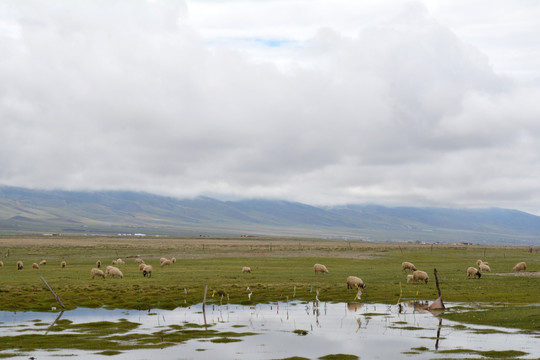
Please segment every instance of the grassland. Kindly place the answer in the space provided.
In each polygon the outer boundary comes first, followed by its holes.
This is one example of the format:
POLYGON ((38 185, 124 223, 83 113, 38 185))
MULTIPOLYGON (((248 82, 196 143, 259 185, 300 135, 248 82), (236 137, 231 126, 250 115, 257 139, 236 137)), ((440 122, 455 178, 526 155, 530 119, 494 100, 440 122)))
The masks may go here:
POLYGON ((318 290, 320 301, 349 302, 355 300, 356 290, 346 290, 345 280, 348 275, 360 276, 367 285, 360 301, 392 304, 406 300, 434 300, 438 295, 433 275, 434 267, 438 272, 441 291, 445 302, 480 303, 479 310, 473 314, 455 311, 444 315, 461 321, 513 327, 529 330, 540 330, 540 256, 536 249, 530 253, 525 247, 442 245, 402 245, 292 238, 176 238, 160 237, 130 238, 126 237, 0 236, 0 254, 4 263, 0 270, 0 309, 11 311, 47 311, 60 306, 39 277, 43 276, 68 309, 79 307, 98 307, 136 309, 156 308, 170 309, 202 302, 206 284, 208 288, 207 301, 213 303, 227 303, 250 304, 290 300, 313 301, 318 290), (119 266, 125 275, 123 279, 91 279, 90 270, 99 258, 106 265, 116 258, 123 258, 127 264, 119 266), (400 263, 409 260, 430 275, 429 284, 406 284, 406 274, 401 271, 400 263), (492 270, 480 279, 466 279, 466 268, 474 265, 479 258, 489 262, 492 270), (138 256, 155 268, 151 278, 143 278, 134 259, 138 256), (514 274, 510 271, 518 261, 526 261, 528 265, 527 273, 514 274), (161 269, 159 265, 159 257, 176 258, 178 263, 161 269), (314 274, 313 263, 323 263, 329 268, 329 274, 314 274), (43 259, 47 259, 47 265, 32 270, 32 263, 39 263, 43 259), (15 269, 18 259, 25 263, 23 271, 15 269), (251 266, 252 274, 241 273, 242 266, 251 266), (63 259, 69 264, 64 270, 59 267, 63 259), (490 312, 480 311, 488 307, 490 312))

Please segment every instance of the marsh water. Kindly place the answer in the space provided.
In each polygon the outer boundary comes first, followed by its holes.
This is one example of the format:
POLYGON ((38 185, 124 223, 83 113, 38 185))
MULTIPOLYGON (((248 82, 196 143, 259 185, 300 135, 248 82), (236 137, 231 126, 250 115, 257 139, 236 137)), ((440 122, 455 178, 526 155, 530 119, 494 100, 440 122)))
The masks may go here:
MULTIPOLYGON (((0 312, 0 337, 9 337, 25 335, 49 336, 59 323, 86 324, 100 322, 127 322, 136 324, 124 333, 146 334, 157 343, 158 348, 137 348, 104 354, 97 350, 82 350, 70 347, 32 350, 7 349, 0 352, 0 357, 8 355, 14 359, 55 359, 66 357, 76 357, 82 359, 179 359, 282 359, 295 356, 313 359, 332 354, 343 354, 354 355, 362 359, 436 359, 468 357, 481 357, 477 352, 518 350, 525 352, 518 358, 525 359, 540 358, 540 334, 525 334, 513 329, 462 324, 443 319, 428 311, 422 310, 421 304, 404 302, 396 305, 352 303, 307 303, 282 301, 270 304, 258 304, 253 306, 208 304, 203 308, 201 304, 169 311, 152 309, 140 310, 114 310, 81 308, 61 313, 57 310, 43 313, 31 312, 0 312), (179 341, 171 345, 167 340, 167 330, 188 324, 193 327, 195 331, 217 331, 216 335, 208 338, 196 338, 179 341), (229 335, 224 337, 229 340, 231 332, 242 334, 233 341, 216 342, 211 339, 226 331, 229 335), (159 341, 163 341, 163 347, 159 348, 159 341)), ((59 332, 68 335, 71 331, 67 328, 59 332)), ((445 304, 449 308, 465 304, 445 304)), ((115 335, 107 333, 104 337, 115 335)))

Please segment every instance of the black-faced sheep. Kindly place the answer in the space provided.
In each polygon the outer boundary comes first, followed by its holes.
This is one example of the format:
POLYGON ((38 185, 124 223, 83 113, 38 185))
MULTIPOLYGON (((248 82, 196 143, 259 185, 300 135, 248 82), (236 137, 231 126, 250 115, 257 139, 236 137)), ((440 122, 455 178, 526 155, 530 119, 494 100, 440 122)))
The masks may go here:
POLYGON ((514 266, 512 270, 513 271, 517 271, 517 272, 521 271, 525 271, 526 269, 526 263, 524 262, 520 262, 514 266))
POLYGON ((22 261, 18 261, 17 264, 17 270, 22 270, 23 268, 23 263, 22 261))
POLYGON ((404 271, 409 270, 413 271, 413 272, 417 270, 417 269, 414 264, 413 264, 409 262, 402 262, 402 270, 404 271))
POLYGON ((62 261, 61 264, 61 268, 65 268, 67 266, 66 261, 62 261))
POLYGON ((328 270, 325 265, 319 264, 314 264, 314 272, 317 273, 319 272, 324 273, 328 273, 328 270))
POLYGON ((152 267, 151 265, 144 265, 143 270, 142 268, 142 273, 145 278, 146 276, 151 277, 153 268, 152 267))
POLYGON ((48 262, 44 259, 40 261, 39 265, 46 265, 47 263, 48 262))
POLYGON ((107 266, 106 271, 106 273, 108 276, 115 277, 123 278, 123 273, 117 267, 111 266, 107 266))
POLYGON ((251 268, 246 266, 245 265, 242 269, 242 273, 251 273, 251 268))
POLYGON ((33 263, 32 266, 33 269, 39 269, 39 265, 37 263, 33 263))
POLYGON ((365 289, 366 286, 362 279, 358 278, 360 277, 352 276, 348 276, 347 279, 346 284, 347 282, 347 289, 351 289, 358 288, 365 289))
POLYGON ((418 270, 417 270, 413 272, 413 280, 414 282, 423 281, 426 283, 428 283, 429 277, 426 272, 418 270))
POLYGON ((99 260, 97 260, 96 264, 97 268, 100 268, 102 264, 103 263, 99 260))
POLYGON ((105 277, 105 275, 103 271, 97 268, 92 268, 91 271, 91 276, 93 280, 96 276, 101 277, 104 279, 105 277))
POLYGON ((471 277, 477 276, 478 279, 479 277, 480 279, 481 275, 480 271, 473 267, 469 267, 467 270, 467 277, 471 277))

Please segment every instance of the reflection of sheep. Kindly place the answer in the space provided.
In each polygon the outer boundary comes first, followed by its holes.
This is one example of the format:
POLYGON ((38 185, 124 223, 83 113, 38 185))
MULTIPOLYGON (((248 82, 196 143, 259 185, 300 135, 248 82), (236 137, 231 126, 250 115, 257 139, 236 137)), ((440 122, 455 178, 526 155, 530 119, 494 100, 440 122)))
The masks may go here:
POLYGON ((37 263, 33 263, 32 266, 33 269, 39 269, 39 265, 37 263))
POLYGON ((429 278, 426 272, 418 270, 417 270, 413 272, 413 281, 417 282, 418 281, 425 281, 425 283, 428 283, 429 278))
POLYGON ((118 277, 123 278, 123 273, 117 267, 111 266, 107 266, 106 271, 107 275, 111 276, 112 277, 118 277))
POLYGON ((251 273, 251 268, 246 266, 245 265, 242 269, 242 273, 251 273))
POLYGON ((517 264, 513 267, 512 271, 525 271, 526 269, 526 264, 525 262, 521 262, 517 264))
POLYGON ((22 270, 23 268, 23 263, 22 261, 18 261, 17 264, 17 268, 18 270, 22 270))
POLYGON ((161 267, 164 268, 162 267, 167 266, 171 265, 171 261, 170 260, 166 260, 162 262, 161 263, 161 267))
POLYGON ((101 277, 104 279, 105 277, 105 275, 103 271, 97 268, 92 268, 91 271, 91 276, 93 280, 96 276, 101 277))
POLYGON ((467 270, 467 277, 476 276, 479 278, 481 277, 481 275, 480 271, 473 267, 469 267, 467 270))
POLYGON ((47 263, 48 262, 44 259, 40 261, 42 262, 39 263, 39 265, 46 265, 47 263))
POLYGON ((61 268, 65 268, 67 264, 66 265, 66 261, 62 261, 61 264, 61 268))
POLYGON ((414 272, 418 269, 412 263, 408 262, 402 262, 402 269, 403 271, 410 270, 414 272))
POLYGON ((171 263, 174 264, 176 263, 176 258, 174 257, 171 258, 171 263))
POLYGON ((491 270, 488 264, 484 262, 479 265, 479 270, 483 272, 491 272, 491 270))
POLYGON ((315 264, 314 267, 314 271, 315 273, 319 272, 324 273, 328 273, 328 270, 325 265, 319 264, 315 264))
POLYGON ((347 289, 353 289, 357 287, 360 288, 365 289, 366 286, 362 279, 359 278, 355 276, 348 276, 347 279, 346 284, 347 282, 347 289))
POLYGON ((143 270, 142 268, 142 273, 145 278, 148 274, 148 277, 151 277, 152 271, 153 269, 151 265, 144 265, 143 270))
POLYGON ((407 275, 407 283, 409 283, 413 281, 414 281, 413 276, 414 275, 411 274, 407 275))
POLYGON ((96 264, 97 268, 100 268, 102 264, 103 263, 99 260, 97 260, 96 264))

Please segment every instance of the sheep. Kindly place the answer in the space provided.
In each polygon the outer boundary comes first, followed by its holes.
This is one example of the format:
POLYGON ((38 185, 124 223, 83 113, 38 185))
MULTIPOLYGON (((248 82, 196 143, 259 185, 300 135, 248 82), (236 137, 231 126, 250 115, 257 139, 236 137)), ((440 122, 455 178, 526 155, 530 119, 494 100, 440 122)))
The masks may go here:
POLYGON ((61 268, 65 268, 67 264, 66 265, 66 261, 62 261, 61 264, 61 268))
POLYGON ((39 265, 37 263, 33 263, 32 266, 33 269, 39 269, 39 265))
POLYGON ((120 258, 119 257, 116 261, 116 264, 119 265, 125 265, 125 262, 120 258))
POLYGON ((346 284, 347 282, 347 289, 349 289, 360 288, 365 289, 366 286, 362 279, 359 278, 355 276, 348 276, 347 279, 346 284))
POLYGON ((39 265, 46 265, 47 263, 48 262, 44 259, 40 261, 39 265))
POLYGON ((481 275, 480 271, 473 267, 469 267, 467 270, 467 277, 476 276, 477 276, 478 279, 479 277, 480 279, 481 275))
POLYGON ((165 266, 171 265, 171 260, 166 260, 162 262, 161 263, 161 267, 163 268, 165 266))
POLYGON ((151 277, 152 271, 153 269, 151 265, 144 265, 143 270, 142 268, 142 273, 145 278, 148 274, 148 277, 151 277))
POLYGON ((242 273, 251 273, 251 268, 246 266, 245 265, 242 269, 242 273))
POLYGON ((92 268, 91 271, 91 276, 93 280, 96 276, 101 277, 104 279, 105 279, 105 275, 103 271, 97 268, 92 268))
POLYGON ((0 260, 0 267, 3 267, 4 265, 3 261, 0 260))
POLYGON ((163 257, 161 258, 160 259, 160 263, 162 263, 167 260, 169 260, 163 257))
POLYGON ((111 266, 107 266, 106 272, 108 276, 114 277, 118 277, 123 278, 123 273, 117 267, 111 266))
POLYGON ((491 272, 491 270, 488 264, 484 262, 483 263, 479 265, 479 270, 483 272, 491 272))
POLYGON ((413 281, 414 281, 413 276, 412 274, 408 274, 407 277, 407 283, 409 283, 413 281))
POLYGON ((484 264, 489 265, 489 263, 487 262, 485 262, 480 259, 478 259, 476 263, 477 263, 477 266, 481 266, 479 265, 484 264))
POLYGON ((314 264, 314 269, 315 275, 318 272, 324 273, 328 273, 328 270, 325 265, 319 264, 314 264))
POLYGON ((526 269, 526 264, 525 262, 521 262, 517 264, 513 267, 512 271, 525 271, 526 269))
POLYGON ((413 272, 413 280, 414 282, 421 281, 425 281, 425 283, 428 283, 429 277, 426 272, 418 270, 417 270, 413 272))
POLYGON ((111 263, 111 265, 118 265, 117 260, 113 260, 111 263))
POLYGON ((22 261, 18 261, 17 264, 17 270, 22 270, 23 268, 23 263, 22 261))
POLYGON ((99 260, 97 260, 96 264, 97 268, 100 268, 102 264, 103 263, 99 260))
POLYGON ((408 262, 402 262, 402 271, 410 270, 414 272, 415 271, 418 269, 412 263, 408 262))
POLYGON ((176 263, 176 258, 174 257, 171 258, 171 263, 174 264, 176 263))
POLYGON ((135 262, 139 264, 144 264, 144 260, 140 258, 135 258, 135 262))
POLYGON ((147 264, 142 263, 140 264, 139 265, 139 271, 142 271, 143 269, 146 265, 147 264))

